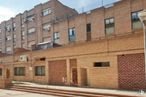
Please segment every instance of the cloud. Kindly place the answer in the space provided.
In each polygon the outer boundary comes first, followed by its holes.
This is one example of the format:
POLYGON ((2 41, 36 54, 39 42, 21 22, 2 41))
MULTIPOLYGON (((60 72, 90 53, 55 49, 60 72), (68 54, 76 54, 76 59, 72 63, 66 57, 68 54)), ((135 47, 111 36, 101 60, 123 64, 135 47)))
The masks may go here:
POLYGON ((9 8, 0 6, 0 22, 2 22, 2 21, 10 19, 10 18, 15 16, 16 14, 16 12, 15 12, 9 8))

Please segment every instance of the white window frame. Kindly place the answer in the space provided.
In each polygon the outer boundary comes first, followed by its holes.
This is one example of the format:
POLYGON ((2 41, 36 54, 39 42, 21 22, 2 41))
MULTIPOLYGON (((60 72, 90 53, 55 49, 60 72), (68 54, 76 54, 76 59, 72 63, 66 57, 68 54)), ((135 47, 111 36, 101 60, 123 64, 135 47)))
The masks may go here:
POLYGON ((51 15, 52 10, 51 12, 51 8, 46 8, 48 9, 44 9, 42 12, 42 15, 45 16, 49 15, 50 13, 51 15))

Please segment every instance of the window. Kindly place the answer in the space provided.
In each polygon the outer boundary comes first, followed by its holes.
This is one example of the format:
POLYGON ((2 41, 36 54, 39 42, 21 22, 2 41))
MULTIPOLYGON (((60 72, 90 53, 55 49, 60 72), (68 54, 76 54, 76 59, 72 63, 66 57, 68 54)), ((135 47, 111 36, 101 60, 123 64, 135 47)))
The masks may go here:
POLYGON ((90 23, 86 25, 86 30, 87 32, 91 32, 91 24, 90 23))
POLYGON ((51 29, 51 25, 48 23, 44 24, 43 25, 43 31, 46 32, 50 31, 51 29))
POLYGON ((90 41, 91 39, 91 24, 89 22, 86 26, 87 36, 87 41, 90 41))
POLYGON ((2 33, 2 29, 0 27, 0 33, 2 33))
POLYGON ((35 75, 38 76, 45 76, 45 66, 36 66, 35 69, 35 75))
POLYGON ((0 68, 0 76, 2 76, 2 68, 0 68))
POLYGON ((53 35, 53 39, 54 43, 59 43, 60 37, 59 32, 55 32, 53 35))
POLYGON ((105 34, 108 35, 112 35, 114 32, 114 27, 115 25, 114 18, 107 18, 109 19, 105 19, 105 34))
POLYGON ((94 65, 94 67, 110 67, 110 62, 95 62, 94 65))
POLYGON ((74 42, 76 39, 76 35, 75 28, 70 28, 68 33, 69 37, 69 42, 74 42))
POLYGON ((10 41, 12 38, 11 36, 6 36, 6 41, 10 41))
POLYGON ((35 32, 35 28, 30 28, 28 31, 28 35, 29 35, 35 32))
POLYGON ((31 16, 27 16, 27 21, 31 22, 35 20, 35 15, 29 15, 31 16))
POLYGON ((16 31, 16 23, 13 23, 13 31, 16 31))
POLYGON ((16 34, 14 34, 13 37, 14 42, 16 42, 16 34))
POLYGON ((28 42, 28 48, 30 48, 31 49, 34 44, 35 46, 35 41, 32 41, 28 42))
POLYGON ((6 52, 11 52, 12 50, 12 48, 10 47, 6 47, 6 52))
POLYGON ((26 48, 26 47, 25 43, 22 43, 22 48, 26 48))
POLYGON ((7 25, 5 28, 6 31, 9 32, 11 31, 11 29, 10 25, 7 25))
POLYGON ((25 27, 25 25, 23 24, 21 26, 23 30, 25 27))
POLYGON ((43 16, 46 16, 50 14, 51 13, 51 9, 49 8, 45 9, 44 9, 42 13, 43 16))
POLYGON ((135 12, 133 12, 132 15, 132 29, 138 29, 142 28, 142 24, 138 16, 138 13, 139 11, 135 12))
POLYGON ((22 40, 25 40, 25 31, 22 31, 21 34, 22 40))
POLYGON ((25 67, 15 67, 14 70, 14 75, 17 76, 25 76, 25 67))

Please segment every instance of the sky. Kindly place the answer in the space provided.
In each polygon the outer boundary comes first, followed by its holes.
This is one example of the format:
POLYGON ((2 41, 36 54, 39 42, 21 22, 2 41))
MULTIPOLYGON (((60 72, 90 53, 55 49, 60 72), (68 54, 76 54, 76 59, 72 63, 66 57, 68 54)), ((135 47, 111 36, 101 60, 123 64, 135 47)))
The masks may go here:
MULTIPOLYGON (((26 10, 30 10, 31 9, 36 5, 40 3, 43 3, 49 1, 47 0, 0 0, 0 22, 2 22, 2 21, 10 19, 10 18, 15 16, 16 15, 20 13, 22 13, 26 10)), ((75 9, 80 12, 85 11, 87 11, 101 6, 102 4, 102 0, 59 0, 59 1, 68 6, 75 9)), ((103 0, 103 3, 104 5, 109 4, 113 2, 117 1, 119 0, 103 0)))

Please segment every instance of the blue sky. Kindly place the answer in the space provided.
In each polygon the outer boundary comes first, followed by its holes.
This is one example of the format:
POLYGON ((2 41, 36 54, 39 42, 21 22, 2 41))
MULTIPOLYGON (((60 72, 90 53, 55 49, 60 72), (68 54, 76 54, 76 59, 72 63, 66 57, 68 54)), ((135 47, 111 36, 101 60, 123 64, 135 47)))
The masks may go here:
MULTIPOLYGON (((49 0, 0 0, 0 22, 4 20, 6 20, 10 18, 15 16, 15 15, 19 13, 23 13, 26 10, 30 10, 28 9, 34 8, 32 7, 40 3, 43 3, 49 0)), ((102 5, 102 0, 58 0, 61 2, 66 5, 71 7, 74 8, 79 11, 83 10, 83 6, 84 7, 84 11, 92 9, 98 7, 102 5)), ((116 0, 103 0, 104 2, 104 4, 112 3, 113 2, 118 1, 116 0)))

